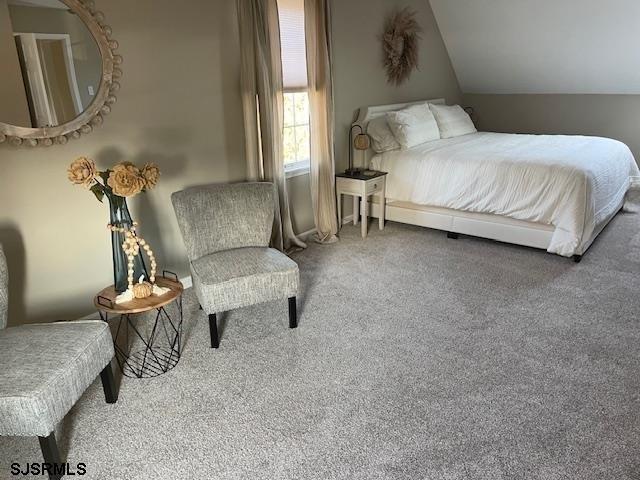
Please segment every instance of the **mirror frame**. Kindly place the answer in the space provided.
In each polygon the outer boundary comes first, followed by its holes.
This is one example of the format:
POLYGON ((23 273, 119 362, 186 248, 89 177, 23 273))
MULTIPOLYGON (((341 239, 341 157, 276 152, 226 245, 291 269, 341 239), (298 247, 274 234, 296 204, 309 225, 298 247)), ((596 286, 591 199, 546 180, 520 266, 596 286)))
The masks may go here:
POLYGON ((121 55, 114 54, 118 46, 118 42, 112 38, 112 28, 104 23, 105 17, 103 13, 96 10, 94 0, 60 0, 70 8, 84 23, 93 37, 98 47, 102 61, 101 81, 97 92, 91 104, 79 115, 69 122, 53 127, 43 127, 35 128, 18 126, 0 122, 0 144, 5 143, 15 146, 25 145, 32 146, 49 146, 55 144, 66 144, 68 140, 80 138, 81 135, 90 133, 94 127, 102 124, 104 117, 111 112, 111 107, 116 101, 115 93, 119 90, 120 86, 118 80, 122 75, 121 65, 123 60, 121 55))

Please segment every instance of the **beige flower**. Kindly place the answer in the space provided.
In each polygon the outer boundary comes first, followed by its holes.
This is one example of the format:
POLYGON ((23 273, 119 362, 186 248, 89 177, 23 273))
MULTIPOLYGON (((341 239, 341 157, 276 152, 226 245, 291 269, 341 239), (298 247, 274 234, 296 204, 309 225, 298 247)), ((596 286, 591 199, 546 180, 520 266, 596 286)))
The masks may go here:
POLYGON ((160 175, 160 171, 158 167, 155 163, 148 163, 141 169, 141 174, 145 181, 145 190, 153 189, 157 184, 160 175))
POLYGON ((73 161, 67 171, 69 180, 73 183, 79 185, 83 185, 88 188, 90 188, 94 182, 95 177, 97 174, 97 170, 95 164, 92 160, 85 157, 80 157, 73 161))
POLYGON ((126 197, 137 195, 145 186, 145 180, 136 166, 129 162, 122 162, 122 163, 115 165, 108 178, 107 183, 115 195, 126 197))

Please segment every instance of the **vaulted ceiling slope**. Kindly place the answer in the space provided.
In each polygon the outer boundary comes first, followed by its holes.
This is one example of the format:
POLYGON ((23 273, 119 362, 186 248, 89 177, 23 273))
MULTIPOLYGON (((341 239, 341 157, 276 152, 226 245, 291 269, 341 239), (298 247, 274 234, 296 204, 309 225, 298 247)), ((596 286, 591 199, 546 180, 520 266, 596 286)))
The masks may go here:
POLYGON ((640 0, 429 0, 438 23, 463 93, 527 94, 542 93, 577 94, 640 94, 640 0))

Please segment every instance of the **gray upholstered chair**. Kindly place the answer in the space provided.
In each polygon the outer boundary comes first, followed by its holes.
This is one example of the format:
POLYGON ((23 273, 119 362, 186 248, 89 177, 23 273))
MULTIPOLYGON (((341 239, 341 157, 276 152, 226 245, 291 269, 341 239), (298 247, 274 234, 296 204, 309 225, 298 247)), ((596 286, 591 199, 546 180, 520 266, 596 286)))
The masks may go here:
POLYGON ((275 191, 272 183, 241 183, 236 184, 196 187, 173 193, 172 201, 189 258, 194 289, 201 307, 208 314, 212 349, 219 346, 216 314, 238 308, 287 297, 289 301, 289 328, 297 327, 296 303, 299 281, 299 272, 297 264, 281 252, 269 247, 275 212, 275 191))
MULTIPOLYGON (((100 373, 106 401, 113 404, 118 400, 111 365, 114 354, 113 340, 108 325, 100 321, 78 321, 28 325, 6 328, 8 318, 8 271, 5 256, 0 245, 0 436, 38 436, 45 463, 62 465, 55 437, 55 428, 100 373)), ((57 479, 61 477, 52 466, 48 477, 57 479)))

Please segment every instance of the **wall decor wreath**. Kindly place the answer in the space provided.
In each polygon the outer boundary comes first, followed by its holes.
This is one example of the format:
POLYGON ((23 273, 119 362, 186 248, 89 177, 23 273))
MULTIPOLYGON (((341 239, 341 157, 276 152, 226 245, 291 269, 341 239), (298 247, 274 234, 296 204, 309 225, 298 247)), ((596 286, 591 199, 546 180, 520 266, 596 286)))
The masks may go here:
POLYGON ((408 79, 414 69, 417 69, 418 63, 418 43, 421 38, 419 34, 423 31, 415 18, 416 13, 407 7, 391 14, 385 22, 383 38, 384 65, 389 83, 399 85, 408 79))

